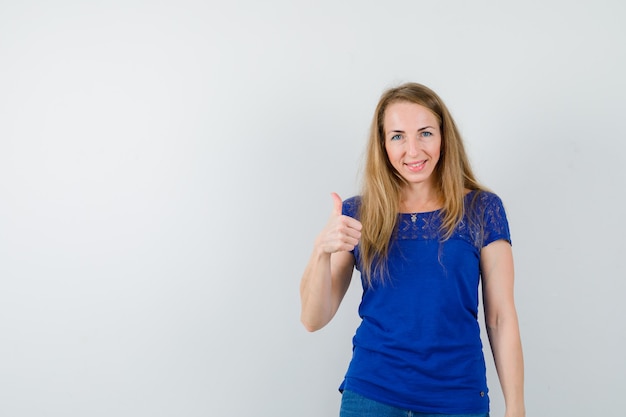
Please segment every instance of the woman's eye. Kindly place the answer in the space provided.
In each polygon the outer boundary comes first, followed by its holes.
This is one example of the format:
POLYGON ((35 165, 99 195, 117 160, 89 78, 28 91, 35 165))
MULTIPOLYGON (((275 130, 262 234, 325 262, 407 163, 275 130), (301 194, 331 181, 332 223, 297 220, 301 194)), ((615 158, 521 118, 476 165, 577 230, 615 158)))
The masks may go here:
POLYGON ((427 137, 428 137, 432 136, 432 133, 427 131, 423 131, 425 132, 422 132, 422 136, 427 137))
POLYGON ((391 138, 392 141, 401 139, 403 137, 399 134, 395 134, 397 135, 393 135, 391 138))

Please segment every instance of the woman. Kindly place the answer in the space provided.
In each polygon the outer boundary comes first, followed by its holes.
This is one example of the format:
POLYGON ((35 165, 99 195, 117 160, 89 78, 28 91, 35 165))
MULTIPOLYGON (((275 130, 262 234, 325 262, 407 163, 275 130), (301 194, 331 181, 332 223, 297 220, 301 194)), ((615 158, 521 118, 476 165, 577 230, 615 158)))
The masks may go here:
POLYGON ((421 84, 410 83, 385 91, 377 106, 370 133, 362 194, 344 201, 333 192, 334 207, 328 223, 316 239, 314 249, 301 281, 301 320, 308 331, 315 331, 326 325, 335 314, 347 290, 355 266, 362 274, 363 295, 359 311, 362 321, 353 339, 353 357, 339 391, 343 392, 340 415, 344 417, 429 415, 488 416, 489 404, 486 374, 478 321, 478 289, 481 278, 486 327, 506 405, 506 417, 524 416, 523 379, 523 359, 513 292, 514 269, 507 218, 500 199, 477 182, 470 167, 459 132, 448 110, 436 93, 421 84))

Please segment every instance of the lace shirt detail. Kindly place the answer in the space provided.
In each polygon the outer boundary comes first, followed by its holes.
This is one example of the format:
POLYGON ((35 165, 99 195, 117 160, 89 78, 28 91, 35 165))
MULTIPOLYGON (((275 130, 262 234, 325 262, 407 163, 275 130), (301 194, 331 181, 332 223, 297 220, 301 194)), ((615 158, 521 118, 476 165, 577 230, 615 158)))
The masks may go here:
MULTIPOLYGON (((498 239, 504 239, 511 242, 510 233, 505 211, 501 200, 496 194, 482 191, 472 191, 465 196, 464 201, 466 210, 462 220, 457 226, 450 239, 460 239, 470 243, 477 248, 481 248, 498 239)), ((444 234, 441 228, 441 210, 422 213, 398 213, 398 223, 391 240, 442 240, 444 234)), ((362 199, 358 196, 349 199, 344 202, 343 213, 357 219, 360 205, 362 199)))

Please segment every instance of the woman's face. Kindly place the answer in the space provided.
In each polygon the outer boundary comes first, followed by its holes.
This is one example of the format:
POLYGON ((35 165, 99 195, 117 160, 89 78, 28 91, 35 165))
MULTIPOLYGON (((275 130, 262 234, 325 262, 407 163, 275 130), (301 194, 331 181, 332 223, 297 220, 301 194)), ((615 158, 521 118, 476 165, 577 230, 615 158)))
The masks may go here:
POLYGON ((424 184, 433 186, 435 179, 433 173, 440 158, 441 146, 441 135, 439 123, 435 115, 426 107, 410 102, 402 101, 390 104, 387 108, 384 115, 384 135, 386 152, 392 165, 403 178, 411 185, 424 184))

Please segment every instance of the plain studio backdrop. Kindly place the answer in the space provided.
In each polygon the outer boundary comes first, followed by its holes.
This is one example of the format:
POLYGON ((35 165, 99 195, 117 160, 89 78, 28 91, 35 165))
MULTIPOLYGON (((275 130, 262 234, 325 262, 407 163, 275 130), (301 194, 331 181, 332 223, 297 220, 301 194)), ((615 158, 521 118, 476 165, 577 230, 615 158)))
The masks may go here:
MULTIPOLYGON (((0 1, 0 416, 336 416, 341 398, 337 390, 349 362, 360 294, 358 273, 334 321, 318 333, 307 333, 299 322, 299 281, 316 236, 330 214, 333 190, 345 198, 358 193, 365 140, 376 102, 384 89, 409 80, 427 84, 441 95, 457 120, 478 178, 502 197, 510 220, 516 264, 516 296, 526 361, 526 387, 528 416, 618 415, 626 409, 626 318, 623 215, 626 91, 626 7, 622 1, 245 1, 62 1, 0 1)), ((503 416, 504 405, 489 348, 485 343, 493 416, 503 416)))

